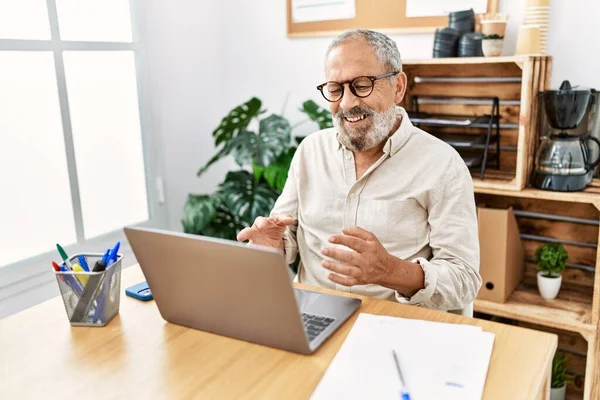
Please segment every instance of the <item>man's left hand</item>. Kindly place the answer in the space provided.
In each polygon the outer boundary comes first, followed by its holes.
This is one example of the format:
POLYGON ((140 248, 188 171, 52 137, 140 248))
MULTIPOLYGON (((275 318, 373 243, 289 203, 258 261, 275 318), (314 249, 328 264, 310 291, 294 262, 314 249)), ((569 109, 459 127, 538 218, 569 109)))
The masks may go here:
POLYGON ((355 251, 347 251, 332 247, 322 248, 322 254, 339 262, 324 260, 322 263, 323 267, 331 271, 328 278, 334 282, 346 286, 370 284, 379 284, 384 281, 389 274, 389 269, 391 265, 391 256, 374 234, 359 227, 343 228, 343 234, 330 236, 329 241, 334 244, 343 245, 355 251))

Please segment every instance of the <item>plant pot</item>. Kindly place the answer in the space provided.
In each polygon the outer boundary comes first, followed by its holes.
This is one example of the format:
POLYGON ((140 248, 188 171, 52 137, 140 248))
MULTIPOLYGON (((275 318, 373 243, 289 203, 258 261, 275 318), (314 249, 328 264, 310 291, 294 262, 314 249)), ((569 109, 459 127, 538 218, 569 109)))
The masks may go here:
POLYGON ((481 24, 481 33, 487 36, 495 34, 504 37, 507 23, 506 21, 490 20, 484 20, 480 22, 481 24))
POLYGON ((501 55, 502 52, 504 39, 482 39, 482 51, 485 57, 490 57, 497 56, 501 55))
POLYGON ((555 388, 551 388, 550 399, 551 400, 563 400, 565 399, 566 389, 566 385, 561 386, 563 387, 555 388))
POLYGON ((538 272, 537 277, 537 281, 538 289, 542 297, 546 299, 554 299, 558 294, 561 286, 562 280, 562 275, 555 276, 549 277, 542 276, 542 272, 538 272))

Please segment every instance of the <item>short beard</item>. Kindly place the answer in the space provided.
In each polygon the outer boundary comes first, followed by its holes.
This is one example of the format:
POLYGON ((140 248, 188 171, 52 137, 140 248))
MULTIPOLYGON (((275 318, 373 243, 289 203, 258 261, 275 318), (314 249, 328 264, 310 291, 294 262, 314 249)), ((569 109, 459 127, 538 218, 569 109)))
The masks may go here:
POLYGON ((396 106, 393 105, 385 111, 381 112, 376 112, 370 109, 358 107, 354 107, 348 111, 340 110, 335 116, 333 122, 338 132, 338 139, 343 146, 352 151, 363 151, 372 149, 381 144, 389 135, 393 126, 397 119, 396 106), (368 126, 357 128, 349 128, 345 126, 343 118, 362 115, 364 114, 370 116, 371 120, 368 126))

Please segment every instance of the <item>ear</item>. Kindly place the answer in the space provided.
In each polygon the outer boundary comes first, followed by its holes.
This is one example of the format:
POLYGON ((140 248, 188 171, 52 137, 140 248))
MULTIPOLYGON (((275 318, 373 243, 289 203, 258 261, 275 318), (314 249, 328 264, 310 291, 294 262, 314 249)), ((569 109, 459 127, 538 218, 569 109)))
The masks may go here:
POLYGON ((407 77, 405 73, 401 72, 397 75, 396 84, 395 103, 399 105, 402 101, 405 95, 407 87, 407 77))

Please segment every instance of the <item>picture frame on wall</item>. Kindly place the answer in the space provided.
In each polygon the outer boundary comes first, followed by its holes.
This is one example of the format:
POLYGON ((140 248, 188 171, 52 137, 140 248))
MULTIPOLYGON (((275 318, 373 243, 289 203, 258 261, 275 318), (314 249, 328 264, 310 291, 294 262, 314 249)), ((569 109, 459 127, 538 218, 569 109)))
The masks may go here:
POLYGON ((335 36, 346 30, 356 28, 373 29, 387 34, 406 33, 433 33, 437 28, 448 26, 448 13, 453 11, 473 9, 476 14, 494 13, 498 12, 498 0, 455 0, 451 2, 445 0, 295 0, 287 0, 287 33, 290 38, 300 37, 335 36))

